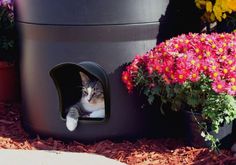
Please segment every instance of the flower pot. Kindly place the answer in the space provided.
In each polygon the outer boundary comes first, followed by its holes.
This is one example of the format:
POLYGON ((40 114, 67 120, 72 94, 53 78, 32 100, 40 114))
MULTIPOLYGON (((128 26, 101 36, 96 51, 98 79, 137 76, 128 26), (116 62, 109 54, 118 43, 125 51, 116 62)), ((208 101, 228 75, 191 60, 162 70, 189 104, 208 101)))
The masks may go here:
POLYGON ((6 62, 2 62, 1 60, 0 65, 0 102, 12 102, 17 100, 18 98, 19 91, 18 84, 19 84, 17 78, 17 74, 16 69, 14 64, 10 64, 6 62))
MULTIPOLYGON (((184 112, 185 120, 185 126, 186 140, 188 144, 189 145, 195 147, 209 147, 211 146, 210 142, 205 141, 203 137, 201 135, 201 131, 199 126, 197 122, 196 123, 196 118, 200 123, 205 120, 204 119, 200 113, 193 113, 190 111, 182 111, 184 112)), ((232 123, 228 124, 225 124, 221 127, 220 128, 218 133, 208 130, 211 135, 218 139, 222 142, 226 137, 232 133, 232 129, 233 125, 232 123)))

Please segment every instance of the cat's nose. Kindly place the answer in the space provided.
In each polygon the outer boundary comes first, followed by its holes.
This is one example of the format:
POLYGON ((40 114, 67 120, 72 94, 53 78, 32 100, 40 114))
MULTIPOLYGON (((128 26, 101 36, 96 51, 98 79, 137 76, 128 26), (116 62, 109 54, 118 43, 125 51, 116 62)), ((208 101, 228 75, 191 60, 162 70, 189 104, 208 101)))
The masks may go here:
POLYGON ((87 99, 89 103, 92 99, 92 97, 91 97, 87 99))

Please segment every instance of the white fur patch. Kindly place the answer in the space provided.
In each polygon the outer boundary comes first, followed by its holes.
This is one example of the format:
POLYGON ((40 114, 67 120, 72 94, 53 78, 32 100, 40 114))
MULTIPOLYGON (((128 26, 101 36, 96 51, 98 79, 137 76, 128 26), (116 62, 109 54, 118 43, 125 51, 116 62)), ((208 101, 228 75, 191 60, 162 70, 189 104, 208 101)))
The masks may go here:
POLYGON ((81 104, 81 105, 85 111, 89 112, 93 112, 99 110, 104 109, 105 105, 104 106, 104 102, 100 102, 96 104, 92 104, 89 102, 88 101, 86 98, 82 98, 80 102, 81 104))
POLYGON ((93 112, 89 115, 89 117, 94 118, 104 118, 105 117, 105 113, 104 109, 100 109, 102 110, 98 110, 93 112))
POLYGON ((76 108, 70 108, 68 114, 67 112, 66 121, 66 126, 69 131, 74 131, 76 128, 78 124, 79 113, 78 112, 76 108))
POLYGON ((69 131, 74 131, 76 128, 78 124, 78 119, 70 118, 72 117, 67 116, 66 119, 66 126, 69 131))

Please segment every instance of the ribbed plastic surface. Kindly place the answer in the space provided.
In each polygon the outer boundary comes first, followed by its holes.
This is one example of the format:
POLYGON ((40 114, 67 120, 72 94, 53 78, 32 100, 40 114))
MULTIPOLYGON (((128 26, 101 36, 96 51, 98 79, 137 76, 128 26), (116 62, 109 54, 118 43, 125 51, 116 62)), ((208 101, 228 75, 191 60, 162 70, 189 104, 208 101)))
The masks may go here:
POLYGON ((129 24, 134 23, 153 22, 157 22, 162 14, 165 14, 165 10, 168 4, 169 0, 15 0, 17 8, 18 15, 17 20, 24 22, 42 24, 52 24, 75 25, 79 25, 112 24, 129 24))
POLYGON ((167 0, 72 0, 16 0, 16 5, 18 25, 20 34, 21 52, 21 67, 22 93, 23 103, 22 114, 24 126, 33 133, 65 139, 74 139, 88 142, 108 138, 114 139, 119 138, 135 138, 160 134, 164 128, 159 124, 164 121, 158 110, 154 107, 149 106, 137 93, 128 94, 121 80, 121 74, 126 64, 130 62, 136 54, 143 54, 155 46, 159 27, 159 19, 165 12, 168 2, 167 0), (77 129, 73 132, 69 132, 66 128, 65 121, 61 118, 60 103, 60 98, 56 87, 49 73, 54 67, 61 64, 70 63, 78 64, 84 61, 91 61, 101 66, 106 74, 109 84, 108 92, 110 108, 109 118, 105 122, 97 121, 80 121, 77 129), (142 109, 145 103, 145 110, 142 109))

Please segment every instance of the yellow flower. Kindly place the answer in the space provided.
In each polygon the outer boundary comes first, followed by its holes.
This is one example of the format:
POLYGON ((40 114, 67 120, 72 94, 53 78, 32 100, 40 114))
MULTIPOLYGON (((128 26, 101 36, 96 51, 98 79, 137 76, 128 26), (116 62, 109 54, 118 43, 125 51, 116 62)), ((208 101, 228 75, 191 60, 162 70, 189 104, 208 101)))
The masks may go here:
POLYGON ((202 6, 205 6, 206 2, 205 0, 195 0, 195 5, 196 3, 197 8, 202 9, 202 6))
POLYGON ((202 10, 206 10, 205 11, 201 18, 204 21, 210 22, 211 23, 217 21, 221 22, 222 20, 227 18, 228 14, 231 14, 234 10, 236 13, 236 0, 214 0, 216 1, 210 0, 195 0, 196 7, 202 10))
POLYGON ((227 15, 224 13, 222 16, 223 19, 226 19, 227 15))
POLYGON ((216 18, 214 14, 212 13, 211 12, 210 19, 213 23, 214 22, 216 18))
POLYGON ((207 2, 206 3, 206 11, 208 12, 212 12, 212 7, 213 9, 212 3, 213 2, 209 1, 207 2))
POLYGON ((228 4, 228 6, 231 10, 236 11, 236 1, 234 0, 226 0, 228 4))
POLYGON ((217 20, 220 22, 222 21, 222 17, 221 19, 222 15, 222 11, 220 7, 216 5, 213 7, 213 11, 217 20))
POLYGON ((228 2, 227 1, 229 0, 225 0, 221 1, 222 2, 218 5, 221 7, 222 12, 225 12, 231 10, 228 6, 228 2))
POLYGON ((221 2, 226 0, 217 0, 214 2, 216 3, 214 4, 219 6, 221 4, 223 3, 221 2))

